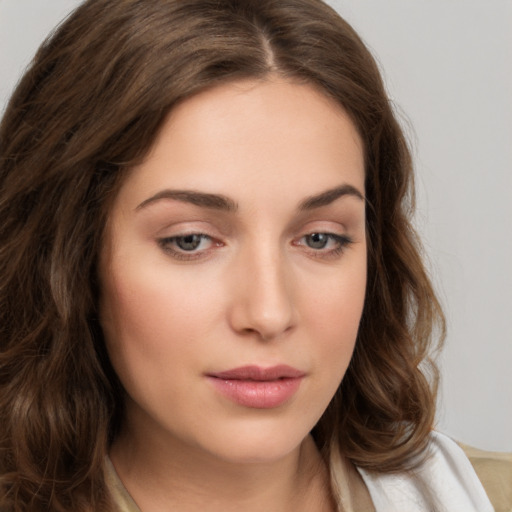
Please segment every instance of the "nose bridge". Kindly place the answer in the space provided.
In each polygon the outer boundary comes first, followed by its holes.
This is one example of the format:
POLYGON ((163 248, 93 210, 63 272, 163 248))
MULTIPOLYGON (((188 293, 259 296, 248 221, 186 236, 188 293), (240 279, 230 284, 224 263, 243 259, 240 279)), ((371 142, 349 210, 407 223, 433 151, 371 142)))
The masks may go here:
POLYGON ((295 322, 295 313, 293 292, 290 273, 286 257, 277 243, 263 243, 250 244, 240 253, 238 263, 239 267, 234 284, 235 288, 232 319, 234 328, 238 331, 256 333, 263 339, 269 339, 277 337, 289 330, 295 322))

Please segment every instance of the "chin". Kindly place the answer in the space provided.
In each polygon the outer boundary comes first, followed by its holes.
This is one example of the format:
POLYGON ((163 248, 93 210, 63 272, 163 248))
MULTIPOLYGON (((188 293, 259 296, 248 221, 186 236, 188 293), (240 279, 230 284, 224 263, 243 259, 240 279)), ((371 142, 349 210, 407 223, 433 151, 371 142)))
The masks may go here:
POLYGON ((298 449, 309 433, 309 429, 296 429, 290 430, 283 426, 274 426, 270 428, 260 425, 254 425, 249 427, 225 430, 216 440, 214 435, 209 438, 209 446, 202 447, 226 462, 241 464, 263 464, 276 462, 285 458, 298 449))

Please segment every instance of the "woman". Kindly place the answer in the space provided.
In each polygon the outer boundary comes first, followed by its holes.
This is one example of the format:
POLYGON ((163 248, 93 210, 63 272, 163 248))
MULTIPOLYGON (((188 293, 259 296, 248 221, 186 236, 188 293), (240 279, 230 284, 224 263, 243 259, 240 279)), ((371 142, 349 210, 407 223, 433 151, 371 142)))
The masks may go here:
POLYGON ((375 63, 355 32, 331 9, 318 0, 166 0, 90 0, 77 9, 40 50, 10 102, 0 129, 1 307, 1 510, 294 510, 476 510, 493 510, 467 459, 449 439, 432 432, 437 374, 429 355, 443 332, 442 314, 422 264, 415 235, 410 225, 412 173, 407 145, 392 112, 375 63))

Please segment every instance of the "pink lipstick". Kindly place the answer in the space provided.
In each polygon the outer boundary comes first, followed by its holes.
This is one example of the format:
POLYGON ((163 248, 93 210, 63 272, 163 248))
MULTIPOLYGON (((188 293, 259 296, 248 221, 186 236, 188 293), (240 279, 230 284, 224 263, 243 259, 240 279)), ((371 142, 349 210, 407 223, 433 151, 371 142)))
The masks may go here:
POLYGON ((245 407, 267 409, 278 407, 288 401, 297 391, 306 373, 286 365, 280 365, 267 368, 251 365, 220 372, 208 374, 208 378, 217 391, 232 401, 245 407))

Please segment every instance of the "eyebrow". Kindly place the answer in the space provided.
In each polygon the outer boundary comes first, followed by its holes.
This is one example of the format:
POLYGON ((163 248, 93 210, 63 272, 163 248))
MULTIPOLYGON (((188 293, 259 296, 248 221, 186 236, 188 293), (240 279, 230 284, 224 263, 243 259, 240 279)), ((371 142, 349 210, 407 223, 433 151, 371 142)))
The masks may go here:
POLYGON ((192 204, 200 207, 230 212, 235 212, 238 208, 238 204, 231 199, 223 195, 206 193, 196 191, 182 190, 175 190, 165 189, 145 200, 136 207, 136 211, 142 209, 154 203, 163 199, 174 200, 192 204))
POLYGON ((332 203, 336 200, 344 196, 351 196, 361 200, 365 201, 364 195, 355 187, 349 184, 345 184, 338 187, 333 188, 316 195, 311 196, 302 201, 299 206, 299 211, 303 211, 310 210, 326 206, 332 203))
MULTIPOLYGON (((230 212, 236 212, 238 209, 238 204, 228 197, 218 194, 205 193, 191 190, 177 190, 165 189, 145 200, 136 207, 136 211, 142 209, 160 200, 174 200, 192 204, 200 207, 230 212)), ((327 206, 343 196, 352 196, 364 201, 364 196, 358 189, 351 185, 345 184, 306 198, 299 204, 298 211, 305 211, 327 206)))

